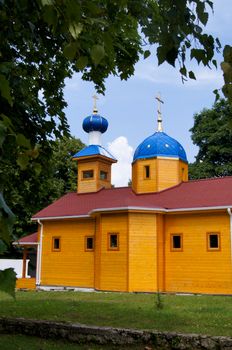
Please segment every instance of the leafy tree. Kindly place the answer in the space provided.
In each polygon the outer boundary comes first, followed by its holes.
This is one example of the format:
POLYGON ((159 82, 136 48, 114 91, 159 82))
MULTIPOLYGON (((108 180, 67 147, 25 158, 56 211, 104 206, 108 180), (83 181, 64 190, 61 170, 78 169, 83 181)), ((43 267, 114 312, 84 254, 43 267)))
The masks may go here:
POLYGON ((192 137, 193 143, 197 145, 199 149, 195 162, 189 166, 189 174, 191 179, 226 176, 232 175, 232 129, 231 125, 232 105, 226 100, 222 99, 213 105, 212 109, 205 109, 198 114, 195 114, 194 119, 194 126, 190 130, 192 133, 192 137))
POLYGON ((73 137, 64 137, 53 142, 51 155, 49 159, 41 156, 41 170, 39 175, 34 167, 27 167, 26 171, 23 170, 10 159, 6 160, 1 169, 2 175, 7 177, 5 192, 5 197, 16 217, 16 220, 13 231, 17 239, 18 238, 35 230, 35 224, 31 223, 31 216, 60 197, 65 193, 72 191, 76 191, 77 179, 77 169, 76 162, 72 162, 72 155, 84 147, 84 145, 80 140, 73 137))

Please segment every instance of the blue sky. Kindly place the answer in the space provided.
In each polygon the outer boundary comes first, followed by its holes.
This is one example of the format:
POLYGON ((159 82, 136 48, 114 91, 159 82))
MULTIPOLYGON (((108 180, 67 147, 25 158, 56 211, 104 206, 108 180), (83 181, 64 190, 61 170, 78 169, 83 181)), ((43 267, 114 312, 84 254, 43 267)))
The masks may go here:
MULTIPOLYGON (((109 77, 106 82, 106 89, 105 96, 99 96, 98 105, 99 113, 108 119, 109 128, 102 136, 102 145, 111 151, 119 161, 117 165, 113 166, 112 182, 117 186, 125 186, 131 177, 130 170, 133 153, 138 145, 147 137, 156 131, 157 123, 157 105, 155 97, 159 91, 164 101, 162 109, 164 131, 182 144, 186 151, 189 162, 193 162, 198 148, 192 144, 190 130, 193 125, 193 114, 199 112, 204 108, 211 108, 215 98, 213 90, 222 86, 223 82, 220 64, 218 70, 212 69, 202 66, 198 66, 192 62, 188 63, 188 69, 194 71, 197 79, 196 81, 191 80, 183 84, 178 71, 178 67, 175 69, 168 64, 164 64, 158 67, 156 58, 154 54, 145 60, 141 59, 135 67, 135 74, 127 82, 115 77, 109 77)), ((87 115, 91 114, 93 106, 94 84, 82 81, 80 75, 76 75, 66 82, 65 95, 68 105, 66 112, 72 135, 79 138, 87 144, 88 136, 82 129, 82 121, 87 115)), ((214 0, 214 14, 210 13, 210 18, 206 30, 221 40, 222 46, 227 43, 231 45, 232 4, 231 0, 214 0)), ((218 56, 219 63, 222 58, 218 56)))

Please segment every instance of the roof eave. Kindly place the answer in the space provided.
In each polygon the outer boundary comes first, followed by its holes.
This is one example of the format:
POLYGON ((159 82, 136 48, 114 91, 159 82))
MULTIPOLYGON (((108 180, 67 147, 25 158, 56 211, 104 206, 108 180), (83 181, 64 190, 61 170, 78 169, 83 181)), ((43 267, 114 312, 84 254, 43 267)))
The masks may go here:
POLYGON ((85 218, 89 218, 89 215, 71 215, 69 216, 57 216, 41 217, 32 217, 31 219, 32 221, 45 220, 49 220, 64 219, 68 219, 85 218))
POLYGON ((176 208, 169 209, 165 208, 151 207, 129 206, 125 207, 100 208, 94 209, 89 212, 88 215, 80 215, 60 216, 38 217, 34 217, 33 216, 32 221, 44 220, 42 221, 50 220, 71 219, 91 218, 91 217, 94 213, 118 211, 123 211, 136 210, 150 212, 172 213, 179 212, 203 211, 222 210, 227 210, 228 208, 232 208, 232 204, 228 205, 222 206, 198 207, 176 208))

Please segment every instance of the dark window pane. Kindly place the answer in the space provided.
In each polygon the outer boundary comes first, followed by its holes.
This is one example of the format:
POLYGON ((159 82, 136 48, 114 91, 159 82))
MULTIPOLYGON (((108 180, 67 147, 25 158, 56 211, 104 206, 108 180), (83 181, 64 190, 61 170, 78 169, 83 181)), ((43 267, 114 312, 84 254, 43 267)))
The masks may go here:
POLYGON ((210 248, 219 248, 219 246, 218 235, 216 234, 210 234, 209 237, 209 244, 210 248))
POLYGON ((100 179, 103 180, 107 180, 107 172, 103 171, 100 171, 100 179))
POLYGON ((111 236, 110 234, 110 248, 117 248, 118 246, 118 236, 116 234, 112 234, 111 236))
POLYGON ((91 237, 87 237, 86 243, 87 247, 85 247, 89 250, 92 250, 93 248, 93 238, 91 237))
POLYGON ((179 235, 173 235, 173 248, 176 249, 181 248, 181 236, 179 235))
POLYGON ((85 170, 87 171, 83 171, 83 178, 86 179, 93 178, 93 170, 85 170))
POLYGON ((60 239, 58 238, 54 238, 54 242, 53 240, 54 244, 54 249, 60 249, 60 239))
POLYGON ((150 176, 150 166, 145 166, 145 178, 149 178, 150 176))

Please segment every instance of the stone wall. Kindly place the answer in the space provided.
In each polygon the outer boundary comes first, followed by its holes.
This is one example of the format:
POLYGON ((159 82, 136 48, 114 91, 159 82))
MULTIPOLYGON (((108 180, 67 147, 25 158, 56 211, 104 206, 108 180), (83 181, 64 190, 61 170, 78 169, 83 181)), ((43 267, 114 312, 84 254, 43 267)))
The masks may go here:
POLYGON ((42 338, 61 339, 68 341, 79 343, 88 343, 105 344, 124 345, 139 344, 153 348, 151 349, 174 350, 222 350, 220 349, 232 350, 232 338, 226 337, 213 337, 201 335, 187 334, 182 334, 153 331, 144 331, 124 329, 117 328, 89 326, 78 324, 50 322, 50 321, 31 320, 20 318, 15 319, 9 318, 0 318, 0 334, 3 333, 17 334, 18 333, 33 336, 37 336, 42 338))

